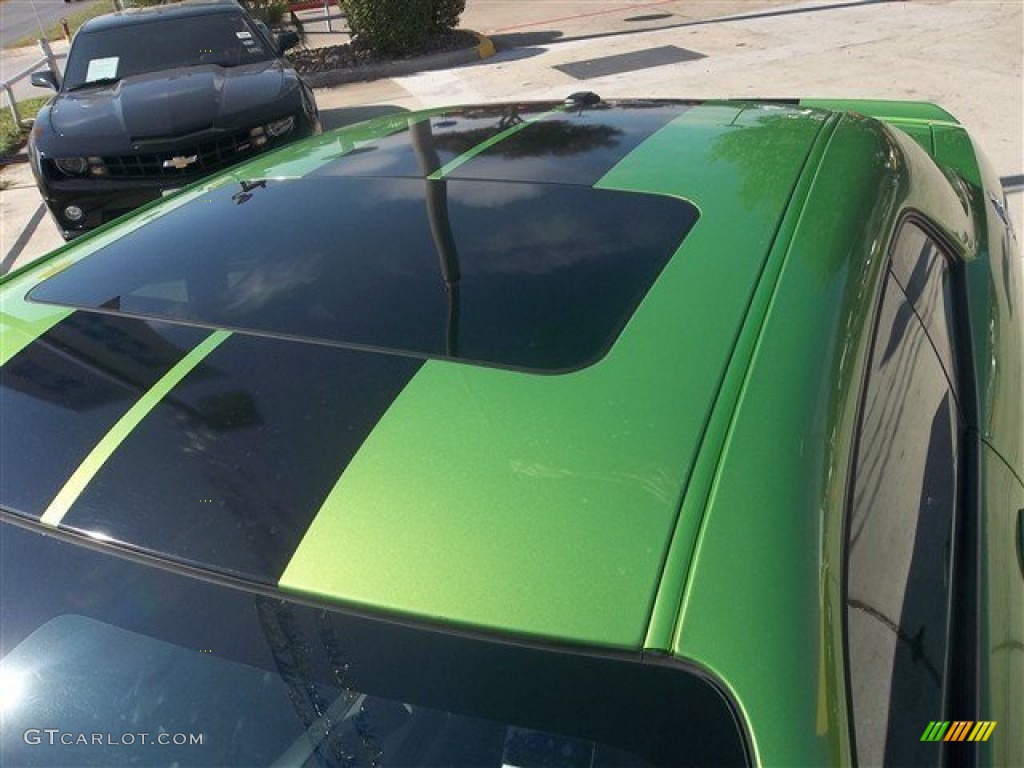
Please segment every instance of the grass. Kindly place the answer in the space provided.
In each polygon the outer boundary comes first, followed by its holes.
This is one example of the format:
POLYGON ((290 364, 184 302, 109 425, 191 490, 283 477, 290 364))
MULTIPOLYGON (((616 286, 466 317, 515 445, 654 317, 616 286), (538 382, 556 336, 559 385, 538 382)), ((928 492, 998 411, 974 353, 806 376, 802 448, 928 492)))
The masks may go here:
MULTIPOLYGON (((27 137, 28 130, 16 125, 6 103, 4 103, 0 117, 0 158, 12 154, 18 149, 27 137)), ((23 120, 35 116, 39 110, 47 101, 49 97, 44 96, 18 102, 19 112, 23 120)))
MULTIPOLYGON (((87 21, 97 16, 111 13, 114 9, 112 2, 106 1, 92 4, 87 7, 65 17, 68 23, 69 30, 72 35, 87 21)), ((59 39, 63 37, 63 30, 59 22, 56 22, 45 28, 45 38, 50 41, 59 39)), ((10 48, 26 46, 34 44, 39 36, 32 34, 9 43, 6 47, 10 48)))

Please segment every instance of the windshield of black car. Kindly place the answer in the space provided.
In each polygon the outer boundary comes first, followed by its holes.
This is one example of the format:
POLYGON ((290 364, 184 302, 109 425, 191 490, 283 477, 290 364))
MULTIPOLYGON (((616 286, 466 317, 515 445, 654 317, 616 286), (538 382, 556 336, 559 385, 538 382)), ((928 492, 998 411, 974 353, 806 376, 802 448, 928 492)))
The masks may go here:
POLYGON ((69 90, 147 73, 206 65, 228 67, 271 59, 272 55, 263 39, 241 14, 211 14, 188 17, 167 18, 92 31, 87 29, 76 36, 69 55, 65 76, 65 88, 69 90))
POLYGON ((389 622, 311 605, 267 588, 255 591, 201 578, 99 547, 4 521, 0 513, 0 580, 4 584, 0 633, 0 754, 13 765, 84 766, 150 765, 411 767, 432 765, 534 768, 673 768, 682 765, 734 765, 746 763, 743 740, 725 696, 700 672, 680 663, 648 663, 635 656, 578 653, 389 622))

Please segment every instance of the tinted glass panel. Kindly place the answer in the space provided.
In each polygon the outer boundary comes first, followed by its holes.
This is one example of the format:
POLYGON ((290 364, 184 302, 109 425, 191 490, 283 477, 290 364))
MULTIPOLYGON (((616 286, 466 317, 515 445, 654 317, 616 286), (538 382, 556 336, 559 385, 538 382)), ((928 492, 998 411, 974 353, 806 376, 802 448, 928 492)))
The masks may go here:
MULTIPOLYGON (((526 119, 534 119, 542 114, 558 107, 557 103, 533 103, 521 106, 488 106, 451 110, 410 125, 406 125, 391 135, 360 142, 357 148, 313 171, 311 175, 354 176, 394 176, 423 177, 435 172, 459 156, 480 144, 493 139, 526 119)), ((386 117, 388 122, 406 122, 402 114, 386 117)))
POLYGON ((892 271, 923 323, 952 386, 956 392, 956 353, 951 332, 954 323, 953 306, 953 289, 949 262, 938 245, 918 227, 912 224, 903 226, 893 251, 892 271))
POLYGON ((692 204, 669 197, 568 186, 412 179, 329 178, 257 182, 220 188, 127 235, 43 283, 29 295, 33 300, 355 345, 529 369, 559 371, 581 367, 600 357, 609 347, 698 216, 692 204))
POLYGON ((227 67, 266 60, 272 57, 260 38, 248 25, 241 15, 208 14, 193 17, 156 20, 141 24, 87 32, 76 36, 68 61, 64 88, 73 89, 84 84, 113 78, 118 79, 164 70, 211 64, 227 67))
MULTIPOLYGON (((692 103, 649 101, 602 103, 584 108, 570 109, 560 102, 494 105, 449 110, 404 127, 390 136, 362 141, 343 156, 313 171, 311 175, 378 176, 426 176, 443 169, 448 178, 494 179, 584 185, 594 184, 640 143, 691 107, 692 103)), ((402 122, 401 114, 387 117, 388 124, 402 122)), ((341 134, 340 141, 353 134, 341 134)))
POLYGON ((4 585, 0 639, 4 680, 4 724, 0 738, 5 764, 59 766, 118 765, 402 767, 435 766, 550 768, 638 768, 744 764, 743 740, 729 707, 717 689, 697 671, 680 665, 642 663, 636 658, 590 655, 485 640, 360 618, 220 585, 67 543, 58 537, 3 524, 0 528, 0 575, 4 585), (103 734, 104 743, 79 743, 79 735, 103 734), (45 728, 57 729, 57 743, 49 744, 45 728))
POLYGON ((861 765, 935 765, 939 758, 939 746, 917 741, 929 721, 943 719, 954 512, 957 503, 960 432, 956 408, 941 366, 910 304, 894 280, 888 280, 862 414, 848 541, 847 621, 851 686, 858 756, 861 765))

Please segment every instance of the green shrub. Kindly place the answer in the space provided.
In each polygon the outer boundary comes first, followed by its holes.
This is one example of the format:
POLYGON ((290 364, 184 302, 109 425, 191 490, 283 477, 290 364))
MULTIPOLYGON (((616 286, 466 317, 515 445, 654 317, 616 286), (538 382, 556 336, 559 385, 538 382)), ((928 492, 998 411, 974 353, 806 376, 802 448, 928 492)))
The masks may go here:
POLYGON ((435 33, 444 32, 453 29, 458 25, 459 19, 465 8, 466 0, 431 0, 431 31, 435 33))
POLYGON ((440 0, 341 0, 341 5, 347 17, 350 32, 362 44, 376 51, 389 54, 404 54, 416 52, 433 30, 432 22, 434 7, 440 0))
POLYGON ((288 9, 288 4, 287 0, 240 0, 242 5, 246 8, 250 15, 257 19, 262 21, 268 25, 275 25, 280 23, 288 9))
MULTIPOLYGON (((251 15, 269 25, 277 24, 282 20, 288 9, 288 0, 240 0, 241 3, 251 15)), ((129 7, 144 7, 164 4, 170 0, 124 0, 124 6, 129 7)))

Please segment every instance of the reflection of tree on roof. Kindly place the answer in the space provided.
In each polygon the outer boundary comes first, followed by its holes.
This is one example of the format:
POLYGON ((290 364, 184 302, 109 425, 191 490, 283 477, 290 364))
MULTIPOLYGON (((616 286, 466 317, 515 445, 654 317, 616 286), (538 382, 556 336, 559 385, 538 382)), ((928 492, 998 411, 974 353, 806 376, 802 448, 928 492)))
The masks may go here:
POLYGON ((767 111, 763 108, 740 109, 733 121, 737 128, 721 134, 715 141, 711 153, 712 160, 729 162, 741 177, 739 192, 740 199, 750 210, 771 205, 771 197, 764 192, 777 187, 779 179, 789 177, 792 158, 783 148, 802 147, 807 143, 806 113, 797 111, 767 111))
MULTIPOLYGON (((534 123, 509 138, 490 147, 487 151, 509 157, 560 156, 580 154, 602 148, 611 148, 617 145, 623 131, 607 125, 576 124, 570 119, 551 119, 534 123)), ((435 135, 433 139, 436 148, 459 155, 463 154, 493 137, 496 131, 493 127, 435 135)))

